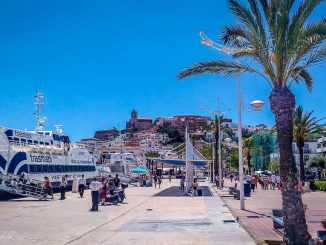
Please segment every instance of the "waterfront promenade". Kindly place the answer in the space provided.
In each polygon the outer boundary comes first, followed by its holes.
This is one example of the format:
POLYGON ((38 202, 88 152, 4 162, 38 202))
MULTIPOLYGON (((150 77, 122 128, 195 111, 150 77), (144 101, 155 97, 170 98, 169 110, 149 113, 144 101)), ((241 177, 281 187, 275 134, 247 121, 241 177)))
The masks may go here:
MULTIPOLYGON (((262 190, 259 185, 255 192, 251 192, 251 197, 245 197, 245 210, 240 210, 240 206, 239 201, 230 196, 228 192, 228 186, 234 186, 234 181, 232 184, 228 178, 225 181, 225 186, 222 191, 214 187, 214 191, 219 194, 235 216, 239 218, 240 222, 252 237, 255 239, 256 243, 262 243, 267 242, 273 244, 281 244, 282 236, 273 229, 273 223, 270 217, 272 214, 272 209, 281 209, 282 204, 281 193, 279 190, 262 190)), ((314 237, 316 237, 317 230, 322 230, 320 223, 322 219, 325 219, 326 215, 326 196, 325 192, 307 192, 302 195, 303 203, 307 205, 306 216, 307 223, 310 234, 314 237)))
POLYGON ((0 244, 137 244, 255 244, 252 239, 234 220, 228 209, 217 195, 191 198, 182 196, 177 187, 179 180, 172 180, 171 184, 165 179, 161 189, 135 187, 131 187, 126 190, 127 199, 125 204, 115 206, 99 207, 99 212, 88 212, 91 203, 89 190, 85 192, 85 198, 81 199, 76 193, 67 193, 67 199, 59 202, 57 193, 54 201, 40 201, 24 198, 0 202, 0 225, 1 229, 0 244))

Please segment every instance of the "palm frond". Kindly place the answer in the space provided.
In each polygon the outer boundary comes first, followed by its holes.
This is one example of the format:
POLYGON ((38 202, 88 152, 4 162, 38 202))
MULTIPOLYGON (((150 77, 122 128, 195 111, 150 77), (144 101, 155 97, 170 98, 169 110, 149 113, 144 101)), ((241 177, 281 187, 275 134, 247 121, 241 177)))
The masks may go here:
POLYGON ((302 67, 296 67, 296 68, 292 70, 291 76, 294 81, 298 84, 301 82, 304 82, 308 90, 311 91, 313 86, 313 80, 310 74, 307 70, 302 67))
POLYGON ((303 146, 305 139, 311 134, 316 134, 314 133, 322 134, 324 130, 323 128, 323 124, 319 124, 322 119, 317 119, 317 118, 313 116, 314 111, 306 112, 305 113, 303 108, 300 104, 295 110, 293 114, 293 135, 297 142, 298 147, 299 146, 303 146))
POLYGON ((210 61, 208 62, 201 62, 190 66, 182 71, 177 75, 177 79, 179 80, 192 76, 206 74, 210 73, 211 74, 223 74, 227 77, 234 75, 235 75, 239 72, 256 72, 248 66, 234 62, 230 61, 210 61))

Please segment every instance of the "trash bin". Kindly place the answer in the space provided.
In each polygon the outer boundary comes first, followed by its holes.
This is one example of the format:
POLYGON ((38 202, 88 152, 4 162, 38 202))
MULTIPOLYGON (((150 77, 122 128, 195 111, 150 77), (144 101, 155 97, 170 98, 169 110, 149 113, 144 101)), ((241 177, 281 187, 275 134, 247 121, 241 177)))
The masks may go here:
POLYGON ((249 183, 244 183, 244 196, 246 197, 250 197, 251 188, 251 184, 249 183))
MULTIPOLYGON (((282 209, 272 209, 272 215, 276 218, 281 218, 283 217, 283 213, 282 209)), ((282 229, 285 227, 274 220, 273 221, 273 228, 276 229, 282 229)))
POLYGON ((198 196, 202 196, 203 192, 202 194, 202 189, 198 189, 197 192, 198 192, 198 196))

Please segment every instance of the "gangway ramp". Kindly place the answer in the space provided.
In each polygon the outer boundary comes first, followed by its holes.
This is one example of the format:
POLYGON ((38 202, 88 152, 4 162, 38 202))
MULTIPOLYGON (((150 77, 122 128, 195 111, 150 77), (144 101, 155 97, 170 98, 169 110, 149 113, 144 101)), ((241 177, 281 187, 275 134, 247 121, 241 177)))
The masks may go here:
POLYGON ((14 195, 19 195, 21 196, 34 198, 40 200, 49 200, 48 196, 44 193, 43 184, 41 181, 33 180, 34 179, 31 180, 27 178, 21 178, 18 176, 0 174, 0 190, 14 195))

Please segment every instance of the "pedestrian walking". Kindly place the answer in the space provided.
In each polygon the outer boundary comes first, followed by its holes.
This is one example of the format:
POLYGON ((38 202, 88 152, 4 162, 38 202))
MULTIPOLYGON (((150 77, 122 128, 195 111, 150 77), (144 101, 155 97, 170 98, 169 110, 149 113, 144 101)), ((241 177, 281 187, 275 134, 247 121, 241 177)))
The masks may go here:
POLYGON ((157 179, 157 183, 159 187, 159 189, 160 189, 162 181, 161 175, 160 177, 159 175, 157 179))
POLYGON ((256 184, 255 186, 255 181, 256 177, 254 177, 256 176, 252 177, 251 182, 249 182, 251 185, 251 189, 254 193, 255 188, 256 184))
POLYGON ((61 195, 60 200, 65 200, 66 197, 65 196, 66 187, 67 183, 67 177, 69 176, 65 175, 63 176, 62 177, 60 184, 60 191, 61 195))
POLYGON ((52 185, 48 177, 46 175, 44 178, 43 186, 43 190, 45 195, 48 195, 52 197, 52 199, 54 199, 52 187, 52 185))
POLYGON ((90 211, 98 211, 99 195, 99 189, 101 188, 102 184, 95 178, 92 179, 94 180, 90 183, 89 188, 91 189, 92 205, 92 209, 91 207, 90 211))
POLYGON ((278 191, 280 188, 280 176, 278 175, 276 175, 276 180, 278 191))
POLYGON ((153 180, 154 184, 155 189, 157 186, 157 176, 155 174, 153 178, 154 182, 153 180))
POLYGON ((277 180, 276 179, 276 175, 275 177, 274 172, 271 176, 272 189, 275 190, 277 180))
POLYGON ((257 175, 255 175, 254 178, 255 189, 257 189, 259 181, 259 179, 257 175))
POLYGON ((219 176, 217 175, 215 175, 215 179, 214 177, 216 187, 219 187, 219 176))
POLYGON ((262 180, 263 178, 263 186, 264 188, 262 189, 267 190, 268 190, 269 178, 267 175, 263 175, 262 180))
POLYGON ((168 178, 170 183, 171 183, 171 179, 172 179, 171 173, 170 172, 168 178))
POLYGON ((193 195, 191 196, 198 196, 198 185, 197 180, 195 177, 192 184, 193 191, 193 195))
POLYGON ((113 179, 109 179, 108 182, 108 191, 110 195, 113 195, 114 193, 115 187, 116 189, 113 179))
POLYGON ((116 188, 120 187, 120 180, 118 174, 116 174, 116 176, 113 181, 114 181, 115 186, 116 188))
POLYGON ((233 174, 231 173, 229 176, 231 183, 233 182, 233 178, 234 178, 233 174))
POLYGON ((103 182, 102 180, 102 185, 100 189, 99 188, 99 192, 101 203, 101 205, 104 206, 105 204, 106 199, 108 190, 108 185, 106 180, 104 180, 103 182))
POLYGON ((78 189, 80 196, 80 198, 83 198, 83 196, 86 184, 86 180, 84 176, 84 175, 83 173, 81 177, 78 181, 78 189))
POLYGON ((182 174, 180 181, 180 190, 183 191, 184 191, 185 187, 185 178, 182 174))

